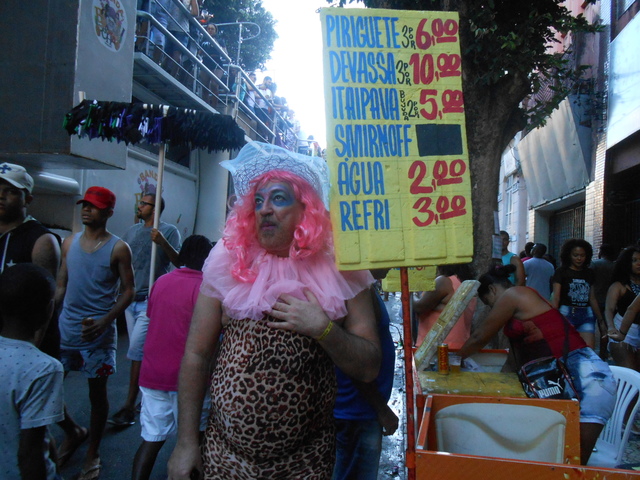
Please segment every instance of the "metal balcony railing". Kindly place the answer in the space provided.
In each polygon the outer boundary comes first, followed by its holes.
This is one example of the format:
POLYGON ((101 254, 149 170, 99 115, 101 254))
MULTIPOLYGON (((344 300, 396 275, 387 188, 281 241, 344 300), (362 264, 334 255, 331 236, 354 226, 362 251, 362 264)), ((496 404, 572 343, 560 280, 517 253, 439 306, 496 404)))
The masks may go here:
POLYGON ((176 9, 169 9, 157 0, 149 0, 149 11, 137 10, 138 31, 136 37, 136 50, 154 61, 158 70, 162 69, 179 82, 181 87, 191 92, 217 112, 222 112, 232 115, 241 127, 252 137, 268 143, 274 143, 295 151, 298 139, 288 120, 278 113, 278 107, 260 91, 241 67, 235 64, 225 50, 207 31, 179 0, 169 0, 175 4, 176 9), (266 102, 270 111, 269 119, 264 121, 259 118, 253 109, 239 99, 241 90, 249 84, 255 91, 256 99, 260 98, 266 102), (151 34, 153 28, 164 37, 164 48, 155 42, 156 34, 151 34), (200 47, 205 40, 215 47, 208 52, 200 47), (178 61, 166 51, 177 51, 181 54, 178 61), (179 30, 170 30, 162 23, 168 23, 179 30), (188 19, 189 29, 184 28, 181 21, 188 19), (174 33, 187 39, 185 46, 174 33))

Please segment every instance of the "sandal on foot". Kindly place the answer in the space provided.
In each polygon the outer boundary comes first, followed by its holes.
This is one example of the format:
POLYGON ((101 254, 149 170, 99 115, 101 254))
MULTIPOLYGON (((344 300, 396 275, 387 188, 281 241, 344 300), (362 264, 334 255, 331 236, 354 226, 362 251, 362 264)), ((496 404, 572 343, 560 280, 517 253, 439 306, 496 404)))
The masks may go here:
POLYGON ((126 408, 122 408, 111 417, 107 422, 117 427, 123 427, 130 426, 135 424, 135 411, 126 408))
POLYGON ((100 477, 101 465, 99 457, 97 463, 81 471, 76 480, 96 480, 100 477))
POLYGON ((58 466, 63 467, 69 460, 79 447, 83 443, 88 439, 89 433, 88 429, 80 426, 80 434, 76 441, 68 448, 64 451, 58 453, 58 466))

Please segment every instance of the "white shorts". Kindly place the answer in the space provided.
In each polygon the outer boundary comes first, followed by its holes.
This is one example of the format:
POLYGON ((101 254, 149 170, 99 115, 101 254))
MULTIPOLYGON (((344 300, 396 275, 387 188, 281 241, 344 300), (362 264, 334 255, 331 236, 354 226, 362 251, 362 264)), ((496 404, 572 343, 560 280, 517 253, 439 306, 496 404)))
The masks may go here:
MULTIPOLYGON (((141 427, 142 427, 141 435, 144 440, 150 442, 157 442, 164 441, 170 436, 175 434, 177 430, 178 414, 178 393, 173 391, 165 391, 152 389, 144 387, 140 387, 142 395, 142 402, 140 416, 141 427)), ((200 421, 200 431, 204 431, 206 427, 209 415, 211 403, 209 389, 207 388, 200 421)))
MULTIPOLYGON (((609 339, 609 344, 624 343, 630 345, 636 352, 640 347, 640 325, 633 323, 629 328, 627 334, 622 342, 618 342, 612 339, 609 339)), ((614 326, 618 329, 620 329, 622 322, 622 316, 616 313, 614 317, 614 326)))

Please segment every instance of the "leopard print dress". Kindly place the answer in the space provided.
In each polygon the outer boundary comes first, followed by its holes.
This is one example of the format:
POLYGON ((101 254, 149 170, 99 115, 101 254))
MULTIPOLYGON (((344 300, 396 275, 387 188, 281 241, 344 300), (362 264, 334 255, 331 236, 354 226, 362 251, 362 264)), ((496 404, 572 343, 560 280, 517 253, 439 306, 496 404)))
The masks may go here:
POLYGON ((335 457, 335 439, 333 409, 336 391, 336 383, 333 363, 316 341, 300 334, 269 328, 264 321, 240 320, 232 319, 226 328, 211 385, 212 409, 203 445, 204 479, 289 479, 322 480, 331 478, 335 457))

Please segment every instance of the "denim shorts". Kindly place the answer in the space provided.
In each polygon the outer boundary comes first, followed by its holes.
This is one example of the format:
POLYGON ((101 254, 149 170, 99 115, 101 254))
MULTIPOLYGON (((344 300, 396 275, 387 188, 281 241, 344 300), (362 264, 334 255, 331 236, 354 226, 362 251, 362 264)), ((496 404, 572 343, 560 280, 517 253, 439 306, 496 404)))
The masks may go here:
POLYGON ((101 348, 77 350, 65 349, 61 349, 60 354, 60 360, 63 365, 65 372, 74 371, 81 371, 86 378, 102 378, 110 376, 116 372, 116 347, 112 348, 101 348))
MULTIPOLYGON (((620 343, 625 343, 629 345, 637 351, 638 348, 640 348, 640 325, 633 323, 629 328, 623 342, 618 342, 610 338, 608 345, 620 343)), ((618 314, 616 314, 613 319, 614 325, 617 329, 620 329, 622 321, 622 317, 618 314)))
MULTIPOLYGON (((164 49, 165 43, 166 41, 165 36, 160 30, 153 26, 152 25, 150 39, 152 43, 161 48, 164 49)), ((153 11, 152 13, 160 25, 167 28, 169 20, 168 15, 162 8, 154 4, 153 11)))
MULTIPOLYGON (((171 31, 174 37, 184 46, 188 46, 189 38, 187 34, 183 32, 171 31)), ((165 47, 165 51, 167 55, 171 55, 175 52, 181 52, 181 51, 172 40, 169 40, 165 47)))
POLYGON ((129 348, 127 354, 127 359, 134 361, 142 361, 143 355, 143 349, 148 329, 149 319, 146 314, 147 312, 148 300, 140 301, 133 301, 125 311, 127 326, 129 337, 129 348))
POLYGON ((616 399, 616 381, 607 363, 600 358, 591 348, 587 347, 570 352, 567 357, 566 367, 571 376, 579 397, 580 405, 580 422, 585 423, 595 423, 604 425, 612 414, 616 399))
POLYGON ((578 332, 593 333, 595 332, 595 317, 591 308, 592 307, 573 307, 565 305, 561 305, 559 309, 560 313, 575 327, 578 332))

